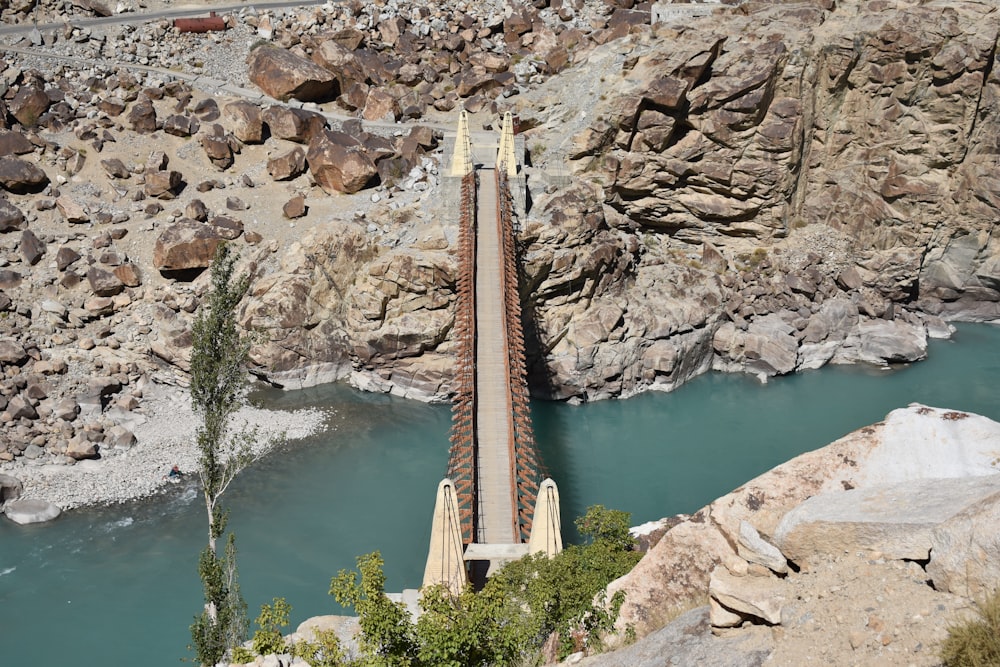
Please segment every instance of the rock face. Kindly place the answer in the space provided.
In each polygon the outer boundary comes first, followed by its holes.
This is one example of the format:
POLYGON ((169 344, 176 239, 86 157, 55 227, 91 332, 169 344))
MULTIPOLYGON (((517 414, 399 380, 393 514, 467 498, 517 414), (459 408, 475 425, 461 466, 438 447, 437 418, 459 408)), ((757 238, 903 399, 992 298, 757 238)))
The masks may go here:
MULTIPOLYGON (((634 234, 642 261, 617 286, 601 285, 575 321, 598 318, 607 298, 627 304, 621 341, 598 342, 598 357, 559 354, 572 342, 564 325, 537 293, 539 342, 552 356, 534 360, 534 378, 556 377, 565 384, 551 389, 552 396, 603 397, 591 388, 610 378, 612 394, 677 383, 658 368, 682 358, 686 369, 709 367, 770 377, 833 362, 905 363, 925 357, 927 337, 943 334, 937 316, 990 320, 998 315, 1000 250, 991 222, 999 215, 990 162, 997 115, 980 101, 998 99, 1000 80, 990 62, 998 31, 977 2, 949 2, 944 23, 931 25, 938 9, 907 4, 891 10, 849 0, 828 8, 776 5, 692 19, 682 27, 668 22, 653 27, 651 39, 622 39, 629 56, 619 72, 603 52, 592 53, 585 67, 571 68, 559 75, 560 87, 545 87, 515 100, 528 147, 541 153, 529 178, 558 178, 545 164, 567 163, 570 171, 593 185, 595 205, 610 228, 634 234), (640 327, 632 326, 632 300, 640 301, 640 286, 666 272, 697 274, 698 290, 718 279, 717 306, 706 308, 703 294, 647 295, 656 313, 670 312, 678 322, 673 332, 639 343, 645 359, 628 359, 640 327), (567 124, 567 117, 587 107, 586 120, 567 124), (563 94, 568 88, 580 92, 570 101, 563 94)), ((545 196, 535 198, 531 215, 546 221, 545 196)))
MULTIPOLYGON (((1000 447, 1000 424, 980 416, 917 405, 891 412, 883 422, 861 429, 821 449, 806 453, 761 475, 670 528, 630 573, 608 586, 608 595, 622 589, 627 593, 619 621, 621 629, 631 622, 641 635, 654 627, 650 621, 691 598, 698 598, 707 592, 714 567, 745 561, 738 557, 733 545, 739 545, 747 522, 762 536, 778 536, 782 519, 811 497, 836 495, 888 499, 886 489, 911 487, 914 494, 945 479, 948 483, 978 489, 946 514, 948 519, 922 524, 920 554, 911 557, 934 559, 932 541, 937 530, 940 534, 943 554, 963 543, 962 556, 955 552, 942 556, 940 577, 956 590, 974 590, 994 572, 983 556, 994 543, 992 528, 973 529, 970 518, 995 514, 996 499, 995 488, 998 473, 996 453, 1000 447), (957 562, 970 563, 970 574, 955 571, 957 562)), ((791 543, 779 539, 777 545, 790 559, 803 558, 804 548, 792 555, 785 550, 791 543)), ((912 526, 905 522, 893 529, 903 543, 912 526)), ((889 550, 892 542, 886 541, 877 546, 872 541, 859 548, 889 550)), ((828 544, 842 553, 845 547, 832 538, 828 544)), ((890 518, 882 522, 873 519, 872 528, 879 531, 890 518)), ((819 559, 820 550, 808 551, 819 559)))
POLYGON ((281 271, 255 282, 242 324, 268 333, 269 343, 255 347, 251 353, 255 361, 272 370, 272 379, 290 387, 348 377, 354 368, 369 372, 380 368, 389 370, 376 384, 365 385, 374 390, 409 389, 425 399, 442 395, 450 379, 451 357, 431 353, 444 341, 454 321, 450 309, 454 299, 457 266, 444 241, 423 244, 423 248, 385 248, 361 224, 341 223, 313 232, 291 248, 281 271))

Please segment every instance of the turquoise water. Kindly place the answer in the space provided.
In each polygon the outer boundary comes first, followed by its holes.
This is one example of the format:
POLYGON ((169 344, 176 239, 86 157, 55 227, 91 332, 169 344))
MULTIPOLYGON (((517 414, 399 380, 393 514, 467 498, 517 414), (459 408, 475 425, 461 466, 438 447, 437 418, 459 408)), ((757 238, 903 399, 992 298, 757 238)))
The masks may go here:
MULTIPOLYGON (((929 361, 888 372, 862 367, 832 367, 760 384, 750 377, 712 374, 701 377, 674 392, 580 406, 534 403, 536 439, 562 493, 564 525, 596 502, 632 512, 634 524, 695 509, 792 456, 822 446, 913 401, 976 412, 1000 420, 994 381, 1000 371, 1000 327, 964 325, 953 340, 932 342, 929 361)), ((327 592, 330 578, 341 568, 353 567, 355 555, 381 549, 391 590, 420 585, 435 487, 444 471, 450 413, 447 406, 430 406, 386 396, 360 394, 340 385, 266 396, 277 407, 323 406, 333 408, 326 433, 271 456, 239 479, 227 496, 238 541, 241 582, 253 617, 261 604, 282 595, 293 605, 293 625, 310 615, 341 612, 327 592)), ((108 666, 171 665, 187 655, 188 627, 202 601, 195 561, 205 541, 204 509, 193 488, 180 485, 162 496, 139 504, 71 513, 48 525, 22 527, 0 520, 0 654, 4 665, 55 666, 69 661, 108 666)))

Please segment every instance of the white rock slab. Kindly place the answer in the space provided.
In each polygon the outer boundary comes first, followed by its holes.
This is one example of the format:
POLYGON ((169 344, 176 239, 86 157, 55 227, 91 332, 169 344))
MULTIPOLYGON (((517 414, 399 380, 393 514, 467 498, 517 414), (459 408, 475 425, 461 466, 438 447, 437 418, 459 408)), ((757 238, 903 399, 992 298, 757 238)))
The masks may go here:
POLYGON ((1000 473, 991 476, 941 479, 918 479, 899 483, 821 494, 808 499, 789 512, 779 524, 774 536, 778 546, 787 557, 797 563, 808 562, 811 557, 862 550, 882 552, 887 558, 928 560, 933 546, 935 530, 953 518, 980 504, 1000 503, 1000 473))
POLYGON ((9 519, 21 525, 50 521, 58 517, 61 513, 61 508, 54 504, 47 501, 34 499, 26 499, 9 502, 5 505, 4 512, 9 519))
POLYGON ((886 417, 880 443, 869 454, 861 466, 855 478, 859 487, 894 483, 912 479, 962 477, 989 475, 1000 473, 1000 424, 982 416, 959 411, 912 404, 907 408, 893 411, 886 417))

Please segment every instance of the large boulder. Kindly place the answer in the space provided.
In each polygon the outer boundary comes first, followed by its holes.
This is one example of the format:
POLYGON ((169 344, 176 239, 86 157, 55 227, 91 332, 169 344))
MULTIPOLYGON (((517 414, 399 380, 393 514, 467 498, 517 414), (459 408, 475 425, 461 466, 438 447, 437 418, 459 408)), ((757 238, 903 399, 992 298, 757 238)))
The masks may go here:
POLYGON ((0 184, 5 190, 20 194, 39 191, 50 181, 42 169, 32 163, 16 157, 0 157, 0 184))
POLYGON ((28 265, 34 266, 39 261, 46 251, 46 244, 42 241, 30 230, 23 230, 18 248, 22 258, 28 265))
POLYGON ((324 130, 326 126, 326 120, 322 115, 315 112, 276 105, 269 107, 261 113, 262 120, 267 126, 272 137, 302 143, 308 143, 314 135, 324 130))
POLYGON ((208 130, 200 136, 201 145, 212 164, 222 170, 228 169, 234 162, 234 151, 232 137, 226 134, 224 128, 218 124, 213 124, 208 130))
POLYGON ((25 229, 26 225, 24 214, 18 207, 5 198, 0 198, 0 232, 20 231, 25 229))
POLYGON ((16 340, 12 338, 2 338, 0 341, 0 361, 5 365, 20 365, 30 357, 22 345, 16 340))
POLYGON ((103 269, 93 265, 87 272, 86 277, 93 293, 99 296, 108 297, 116 295, 123 291, 125 286, 121 279, 114 273, 103 269))
POLYGON ((28 127, 35 126, 42 115, 48 110, 51 100, 42 88, 36 85, 27 85, 20 88, 8 104, 8 109, 21 125, 28 127))
POLYGON ((809 563, 814 559, 850 551, 877 551, 889 558, 923 561, 931 559, 935 529, 975 507, 1000 506, 1000 473, 983 477, 931 479, 916 479, 891 484, 828 492, 811 497, 789 512, 777 527, 774 539, 788 558, 799 565, 809 563))
POLYGON ((148 196, 163 199, 172 199, 176 197, 183 182, 183 178, 181 173, 173 170, 162 170, 154 170, 145 174, 144 192, 148 196))
POLYGON ((169 271, 207 268, 211 263, 217 247, 224 239, 216 226, 187 219, 181 219, 164 230, 157 239, 154 248, 153 264, 158 270, 169 271))
POLYGON ((926 569, 937 590, 948 591, 971 599, 982 599, 1000 583, 1000 517, 1000 494, 984 494, 983 499, 971 505, 934 529, 932 536, 931 559, 926 569))
POLYGON ((4 512, 8 518, 16 523, 23 525, 50 521, 58 517, 61 513, 61 508, 54 504, 44 500, 34 499, 22 499, 7 503, 4 508, 4 512))
POLYGON ((247 59, 249 79, 264 92, 274 98, 283 101, 293 98, 303 101, 322 102, 334 99, 339 93, 337 81, 331 72, 314 63, 286 50, 268 45, 264 45, 251 51, 247 59))
POLYGON ((350 194, 357 192, 366 187, 377 173, 375 165, 357 141, 348 135, 338 132, 325 131, 313 137, 309 145, 306 157, 311 173, 318 184, 328 193, 340 192, 350 194))
POLYGON ((33 152, 35 147, 22 132, 15 130, 0 129, 0 156, 7 156, 27 154, 33 152))
POLYGON ((55 204, 57 209, 60 213, 65 221, 72 224, 82 224, 90 221, 90 215, 85 205, 73 198, 67 195, 62 195, 56 199, 55 204))
POLYGON ((227 103, 223 108, 223 114, 229 123, 229 128, 233 135, 243 143, 252 144, 260 143, 264 140, 262 113, 261 108, 257 105, 244 100, 227 103))
POLYGON ((296 146, 291 150, 268 159, 267 164, 267 171, 275 181, 289 180, 295 178, 304 172, 306 167, 306 161, 305 152, 300 146, 296 146))
POLYGON ((133 131, 142 134, 155 132, 157 128, 157 116, 155 108, 150 100, 146 98, 142 98, 133 105, 128 114, 127 119, 133 131))

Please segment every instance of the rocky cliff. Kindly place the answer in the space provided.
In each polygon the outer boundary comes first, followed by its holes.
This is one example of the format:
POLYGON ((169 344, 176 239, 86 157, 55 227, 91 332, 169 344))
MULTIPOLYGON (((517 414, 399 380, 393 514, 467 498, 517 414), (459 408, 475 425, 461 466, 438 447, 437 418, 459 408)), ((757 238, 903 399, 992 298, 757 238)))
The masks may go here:
MULTIPOLYGON (((839 2, 833 10, 817 6, 751 3, 680 23, 662 24, 594 51, 552 83, 516 101, 535 163, 528 175, 545 184, 564 164, 578 184, 570 210, 591 209, 592 226, 605 228, 601 243, 632 250, 629 264, 602 281, 579 281, 575 297, 532 291, 541 348, 553 395, 595 397, 632 392, 647 386, 669 388, 707 366, 772 376, 834 362, 892 363, 923 358, 927 336, 949 335, 939 318, 986 320, 998 317, 997 242, 992 234, 997 214, 996 150, 998 77, 994 69, 998 24, 995 6, 980 2, 913 3, 839 2)), ((541 235, 529 234, 526 267, 532 285, 534 257, 560 253, 541 235)), ((557 228, 545 198, 530 214, 557 228)))

